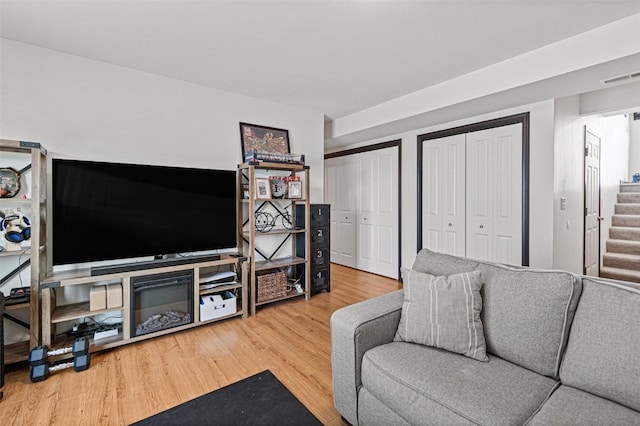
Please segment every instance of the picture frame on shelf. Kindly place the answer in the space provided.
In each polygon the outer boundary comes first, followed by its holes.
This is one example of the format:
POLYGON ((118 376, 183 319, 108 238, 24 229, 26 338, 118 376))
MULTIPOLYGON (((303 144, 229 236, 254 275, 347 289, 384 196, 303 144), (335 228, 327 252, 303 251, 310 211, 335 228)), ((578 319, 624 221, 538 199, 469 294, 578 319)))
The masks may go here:
POLYGON ((290 143, 288 130, 240 122, 241 145, 243 161, 247 161, 247 154, 252 150, 264 153, 283 154, 290 154, 290 143))
POLYGON ((302 182, 298 180, 296 181, 288 181, 287 184, 287 198, 294 199, 301 199, 302 197, 302 182))
POLYGON ((271 191, 270 180, 267 178, 255 178, 255 199, 271 199, 271 191))
POLYGON ((0 198, 11 198, 15 196, 19 193, 20 189, 20 172, 10 167, 2 167, 0 170, 0 198))

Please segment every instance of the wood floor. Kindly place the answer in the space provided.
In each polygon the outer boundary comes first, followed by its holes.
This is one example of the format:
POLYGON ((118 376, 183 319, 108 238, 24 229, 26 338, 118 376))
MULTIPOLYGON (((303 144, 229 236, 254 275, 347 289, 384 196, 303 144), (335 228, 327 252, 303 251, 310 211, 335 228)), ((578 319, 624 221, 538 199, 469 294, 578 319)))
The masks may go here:
POLYGON ((325 425, 343 425, 341 417, 333 406, 331 374, 329 318, 336 309, 398 289, 401 285, 394 280, 332 264, 331 293, 318 293, 308 301, 297 299, 265 306, 259 309, 256 316, 246 319, 236 318, 160 337, 94 354, 89 371, 77 373, 68 370, 52 374, 45 382, 30 384, 28 368, 12 372, 5 376, 4 397, 0 404, 0 425, 60 425, 129 424, 262 371, 268 369, 325 425))

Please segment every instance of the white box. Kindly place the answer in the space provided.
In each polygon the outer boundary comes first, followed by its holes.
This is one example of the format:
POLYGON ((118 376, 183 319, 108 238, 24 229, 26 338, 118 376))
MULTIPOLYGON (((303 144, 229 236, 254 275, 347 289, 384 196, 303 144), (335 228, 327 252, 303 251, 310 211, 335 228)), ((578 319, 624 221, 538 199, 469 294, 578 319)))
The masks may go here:
POLYGON ((106 308, 109 309, 123 306, 123 289, 121 283, 113 283, 107 285, 106 290, 106 308))
POLYGON ((90 294, 90 311, 102 310, 106 309, 107 305, 107 293, 105 285, 95 285, 91 287, 90 294))
POLYGON ((231 292, 227 291, 219 294, 214 294, 204 295, 200 297, 200 320, 204 321, 222 317, 235 313, 237 308, 236 298, 231 292))

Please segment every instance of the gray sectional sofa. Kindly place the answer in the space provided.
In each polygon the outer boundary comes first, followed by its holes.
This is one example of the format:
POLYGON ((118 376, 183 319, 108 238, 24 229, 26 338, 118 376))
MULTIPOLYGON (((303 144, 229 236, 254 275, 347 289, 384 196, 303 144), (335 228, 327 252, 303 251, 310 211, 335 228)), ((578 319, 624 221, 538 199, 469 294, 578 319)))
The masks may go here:
POLYGON ((421 250, 412 269, 436 276, 447 276, 462 272, 481 271, 482 319, 489 362, 483 362, 438 348, 400 341, 396 337, 404 299, 402 290, 340 309, 331 317, 333 385, 335 407, 350 424, 395 425, 399 424, 468 425, 640 425, 640 284, 576 276, 566 272, 514 267, 478 261, 421 250))

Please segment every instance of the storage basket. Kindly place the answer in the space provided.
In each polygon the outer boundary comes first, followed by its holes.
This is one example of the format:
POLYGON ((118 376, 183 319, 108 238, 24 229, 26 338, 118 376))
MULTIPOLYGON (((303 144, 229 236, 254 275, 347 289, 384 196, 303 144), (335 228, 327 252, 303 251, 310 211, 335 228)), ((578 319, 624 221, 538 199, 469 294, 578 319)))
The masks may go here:
POLYGON ((287 295, 287 274, 283 271, 273 271, 261 275, 257 275, 257 302, 259 303, 283 297, 287 295))

